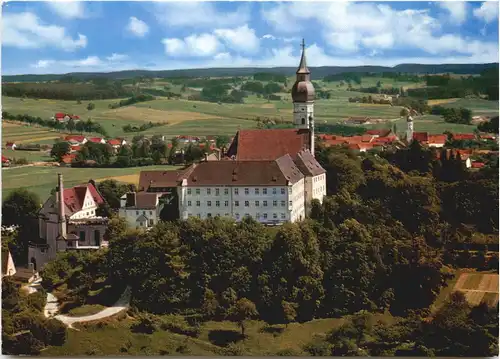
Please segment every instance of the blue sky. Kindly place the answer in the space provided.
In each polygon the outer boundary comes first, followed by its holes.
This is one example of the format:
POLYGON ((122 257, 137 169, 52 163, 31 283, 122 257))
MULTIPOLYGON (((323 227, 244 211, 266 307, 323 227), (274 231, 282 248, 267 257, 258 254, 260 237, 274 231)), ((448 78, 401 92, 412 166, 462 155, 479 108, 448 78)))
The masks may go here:
POLYGON ((2 3, 2 74, 63 73, 77 71, 113 71, 129 69, 163 70, 185 68, 265 66, 297 66, 299 58, 301 37, 305 37, 309 66, 395 65, 401 63, 481 63, 498 61, 498 2, 341 2, 142 2, 53 2, 14 2, 2 3))

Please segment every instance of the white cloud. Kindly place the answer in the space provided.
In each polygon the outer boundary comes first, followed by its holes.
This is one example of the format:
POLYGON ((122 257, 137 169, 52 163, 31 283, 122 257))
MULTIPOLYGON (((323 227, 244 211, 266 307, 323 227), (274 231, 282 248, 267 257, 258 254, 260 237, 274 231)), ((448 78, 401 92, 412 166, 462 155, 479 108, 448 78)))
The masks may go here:
POLYGON ((128 55, 122 54, 113 53, 111 56, 106 57, 107 60, 111 62, 120 62, 125 60, 128 59, 128 55))
POLYGON ((40 60, 36 63, 31 66, 37 68, 42 68, 55 67, 55 65, 62 67, 78 68, 85 67, 95 67, 103 65, 104 62, 97 56, 90 56, 84 59, 74 60, 40 60))
POLYGON ((443 1, 438 3, 439 6, 449 12, 450 16, 452 22, 459 24, 465 23, 467 17, 468 7, 467 3, 463 1, 443 1))
MULTIPOLYGON (((403 49, 420 50, 435 55, 448 56, 460 54, 468 55, 480 53, 491 58, 496 51, 498 58, 498 43, 466 38, 460 35, 443 33, 443 29, 439 21, 429 14, 429 10, 417 10, 411 9, 401 10, 393 9, 390 5, 365 2, 361 3, 339 2, 310 2, 306 8, 302 2, 289 2, 269 5, 262 10, 261 14, 264 20, 273 27, 276 33, 292 33, 301 34, 307 30, 323 37, 324 42, 337 51, 352 52, 358 51, 361 47, 368 50, 381 49, 403 49)), ((467 14, 464 2, 451 5, 441 5, 446 7, 455 21, 463 21, 467 14)), ((498 15, 498 3, 483 3, 481 8, 474 11, 475 16, 481 17, 486 21, 491 21, 492 15, 485 16, 485 12, 489 9, 498 15), (496 6, 494 12, 492 6, 496 6)))
POLYGON ((163 39, 162 42, 165 47, 165 53, 171 57, 194 56, 204 57, 214 55, 222 46, 215 35, 205 33, 199 35, 193 34, 183 39, 171 38, 163 39))
POLYGON ((168 26, 198 28, 211 28, 215 25, 222 27, 228 27, 237 26, 246 23, 250 20, 250 15, 249 6, 240 6, 235 11, 229 12, 218 11, 214 2, 203 2, 183 1, 181 2, 164 2, 155 4, 154 10, 156 18, 161 23, 168 26))
POLYGON ((232 29, 215 29, 214 34, 220 38, 231 48, 237 51, 248 53, 256 53, 259 49, 260 43, 259 38, 255 35, 255 31, 249 27, 245 23, 245 25, 232 29))
POLYGON ((276 37, 270 34, 266 34, 262 36, 262 39, 267 39, 276 40, 276 37))
POLYGON ((499 5, 498 1, 487 1, 482 3, 481 7, 477 8, 473 10, 473 15, 487 23, 493 22, 493 21, 498 19, 499 13, 499 5))
POLYGON ((4 13, 2 24, 2 35, 3 45, 13 47, 27 49, 31 49, 47 47, 56 47, 66 51, 74 51, 75 49, 87 47, 87 37, 81 34, 75 39, 66 34, 65 28, 59 26, 42 24, 40 20, 34 13, 27 12, 13 14, 4 13))
POLYGON ((84 2, 76 1, 51 1, 46 3, 50 8, 54 12, 60 16, 67 19, 85 18, 85 13, 84 2))
POLYGON ((149 26, 143 21, 133 16, 129 18, 129 22, 127 26, 127 30, 134 35, 138 37, 144 37, 149 31, 149 26))

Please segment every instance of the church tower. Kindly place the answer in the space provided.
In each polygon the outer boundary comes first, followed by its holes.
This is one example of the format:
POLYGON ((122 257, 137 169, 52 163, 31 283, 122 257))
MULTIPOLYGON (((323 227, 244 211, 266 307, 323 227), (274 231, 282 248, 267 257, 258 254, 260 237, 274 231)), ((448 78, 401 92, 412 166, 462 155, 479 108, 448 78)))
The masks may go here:
POLYGON ((413 136, 414 128, 413 119, 410 113, 408 113, 407 120, 407 125, 406 138, 408 143, 409 143, 413 140, 413 136))
POLYGON ((296 73, 296 81, 292 87, 293 111, 293 118, 295 127, 299 129, 309 129, 311 138, 310 140, 311 144, 310 152, 314 155, 314 106, 315 92, 314 87, 310 80, 310 72, 306 65, 305 45, 304 38, 301 45, 302 47, 302 53, 299 67, 296 73))

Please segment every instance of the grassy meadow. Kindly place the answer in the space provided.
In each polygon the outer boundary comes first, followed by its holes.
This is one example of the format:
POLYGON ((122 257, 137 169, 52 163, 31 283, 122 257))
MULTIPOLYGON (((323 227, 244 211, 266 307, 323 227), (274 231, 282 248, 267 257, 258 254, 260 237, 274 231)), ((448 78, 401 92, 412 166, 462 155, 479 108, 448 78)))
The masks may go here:
POLYGON ((113 179, 122 182, 138 184, 139 175, 141 170, 168 170, 176 168, 172 166, 160 165, 156 166, 121 168, 98 168, 94 169, 90 168, 52 167, 27 167, 4 169, 2 171, 2 197, 4 198, 13 190, 17 188, 25 188, 37 194, 43 203, 49 195, 51 190, 57 186, 57 174, 62 172, 66 189, 79 184, 87 183, 91 178, 97 182, 107 179, 113 179))

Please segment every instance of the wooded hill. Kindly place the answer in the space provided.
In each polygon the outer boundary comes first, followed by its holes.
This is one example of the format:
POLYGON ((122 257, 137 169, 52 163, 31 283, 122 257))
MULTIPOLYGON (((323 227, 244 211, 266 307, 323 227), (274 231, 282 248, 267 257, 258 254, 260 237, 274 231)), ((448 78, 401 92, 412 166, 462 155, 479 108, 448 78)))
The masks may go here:
MULTIPOLYGON (((46 74, 40 75, 30 74, 3 76, 2 82, 22 82, 55 81, 66 76, 72 76, 81 79, 89 79, 101 77, 105 77, 111 79, 123 79, 143 76, 148 77, 158 77, 163 78, 170 77, 208 77, 231 76, 250 76, 256 73, 262 72, 277 73, 291 76, 295 74, 296 67, 281 67, 267 68, 249 67, 247 68, 216 68, 194 69, 168 70, 163 71, 131 70, 104 73, 96 72, 89 72, 87 73, 79 72, 64 74, 46 74)), ((461 74, 478 74, 487 69, 494 68, 498 68, 499 63, 490 63, 486 64, 401 64, 393 67, 375 66, 352 66, 348 67, 334 66, 310 67, 312 79, 320 79, 328 75, 345 72, 373 72, 377 73, 386 72, 394 72, 428 74, 450 73, 461 74)))

